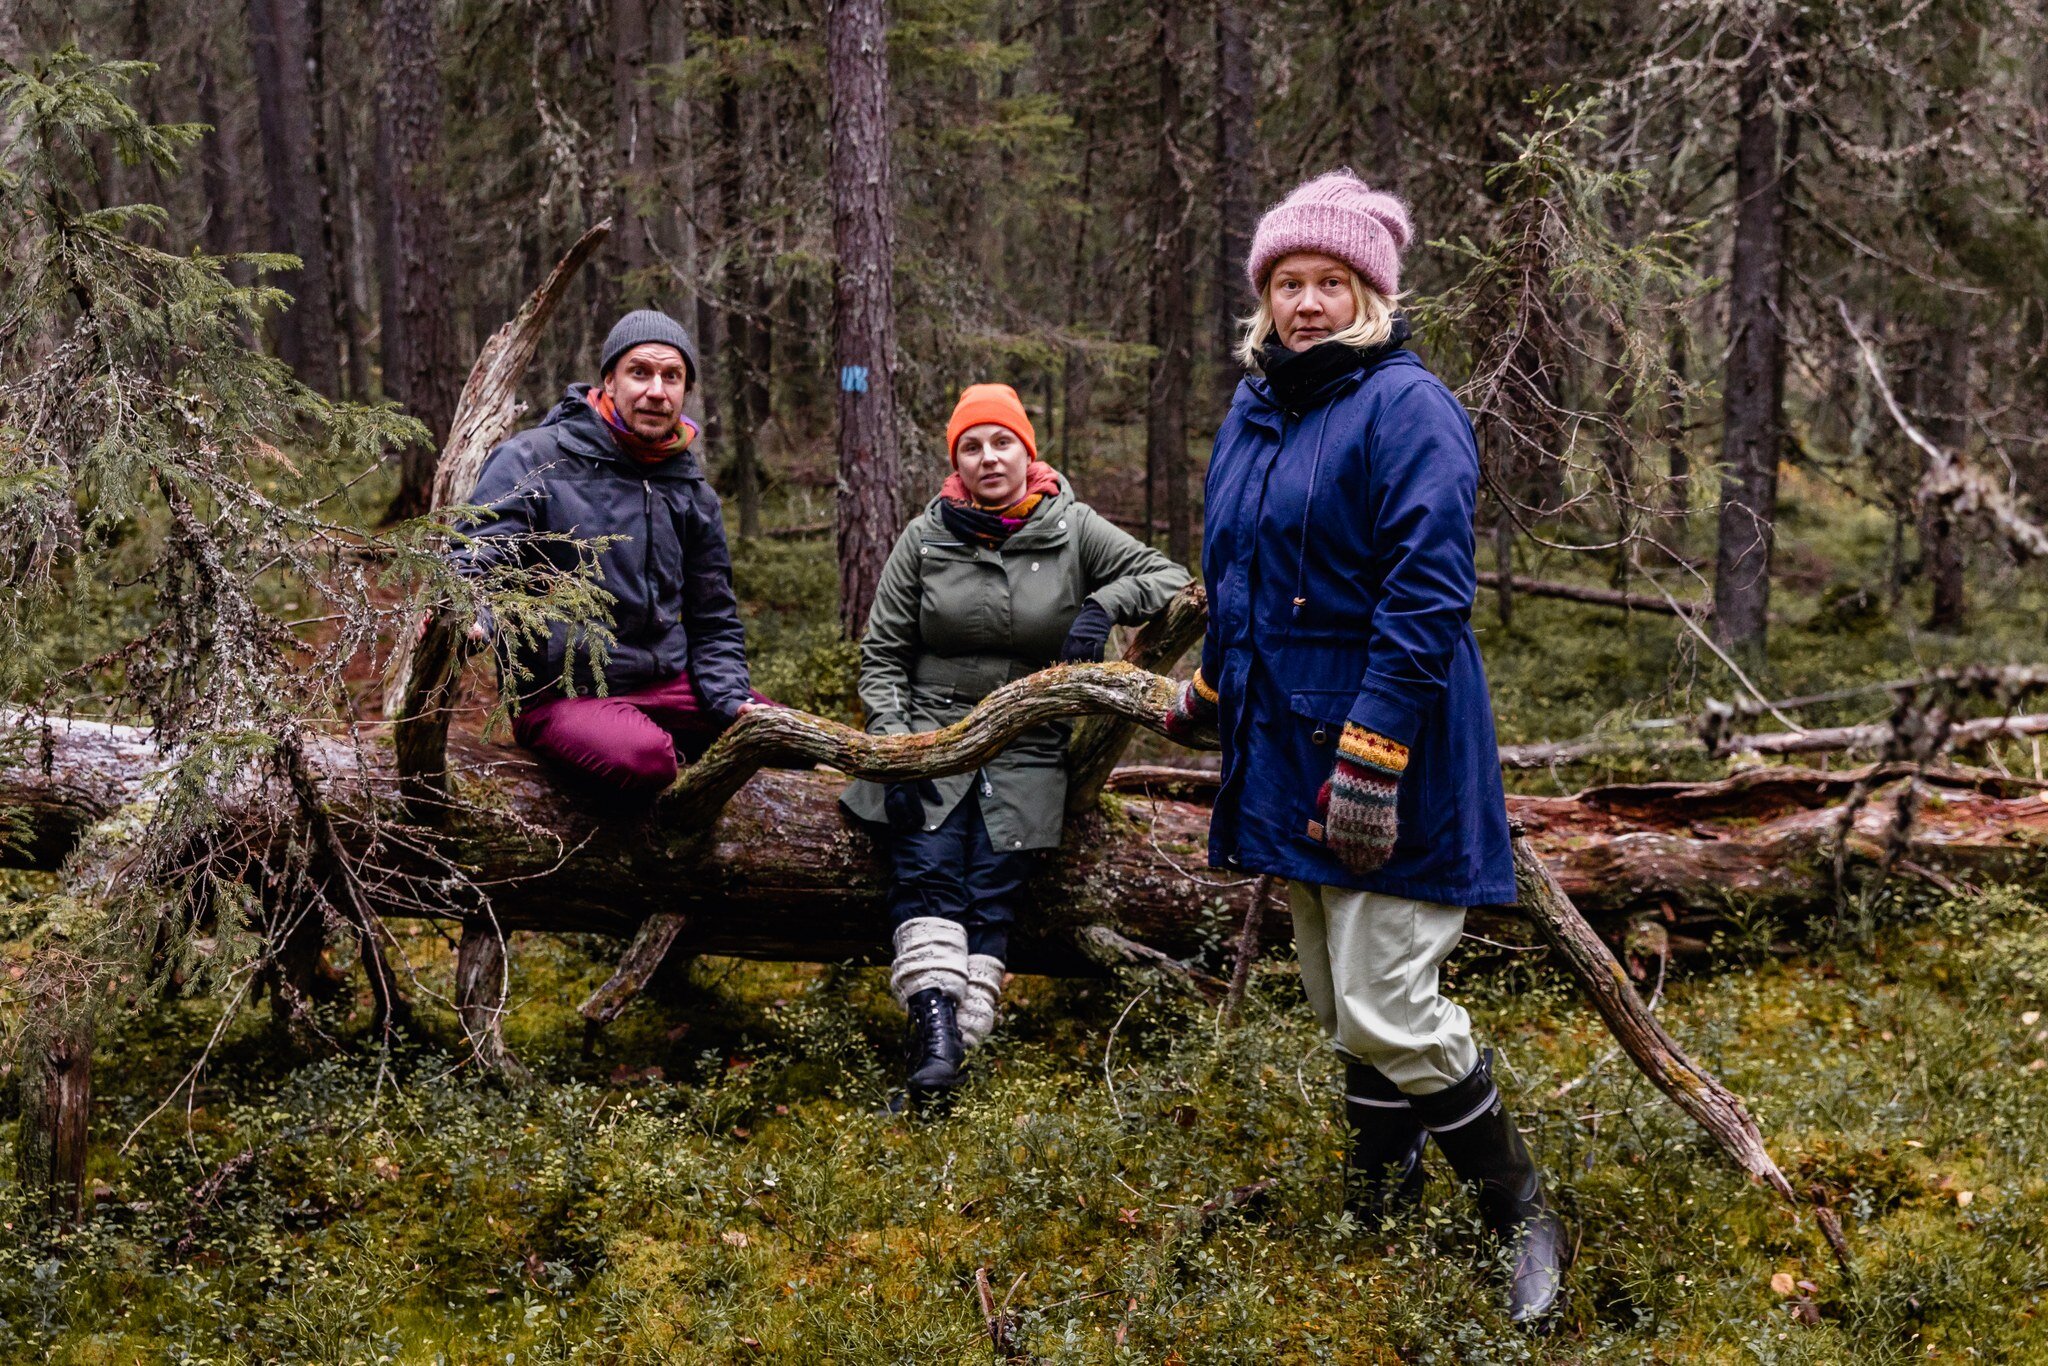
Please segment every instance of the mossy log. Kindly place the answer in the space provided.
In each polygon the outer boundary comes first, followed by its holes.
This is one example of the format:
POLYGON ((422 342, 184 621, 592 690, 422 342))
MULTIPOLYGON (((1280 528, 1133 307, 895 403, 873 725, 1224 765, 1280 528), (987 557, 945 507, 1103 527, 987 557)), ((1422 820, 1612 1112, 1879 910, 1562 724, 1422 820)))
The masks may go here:
MULTIPOLYGON (((1001 742, 982 721, 929 737, 873 737, 791 712, 752 713, 727 739, 715 787, 737 786, 710 828, 693 830, 683 816, 707 800, 686 776, 676 793, 633 815, 561 785, 526 752, 456 736, 451 756, 459 797, 434 835, 437 847, 483 882, 502 928, 633 936, 650 916, 673 911, 687 918, 672 951, 780 959, 873 961, 887 942, 879 905, 884 870, 872 840, 837 807, 843 775, 780 767, 739 774, 801 730, 819 753, 885 776, 917 772, 922 761, 972 765, 1001 742)), ((1560 886, 1609 939, 1619 942, 1633 916, 1654 912, 1680 933, 1704 932, 1736 910, 1793 918, 1831 902, 1829 857, 1843 799, 1863 776, 1880 784, 1850 834, 1851 852, 1875 861, 1891 831, 1906 767, 1828 771, 1763 767, 1711 784, 1656 783, 1596 788, 1568 797, 1510 797, 1510 807, 1560 886)), ((1100 922, 1178 958, 1216 941, 1215 918, 1240 923, 1252 879, 1206 868, 1207 805, 1149 796, 1140 771, 1094 811, 1070 818, 1067 842, 1033 886, 1018 950, 1020 969, 1087 972, 1096 959, 1071 943, 1074 928, 1100 922)), ((87 827, 138 796, 162 764, 145 731, 85 720, 16 720, 26 741, 0 758, 0 805, 22 819, 21 837, 0 848, 0 865, 54 870, 87 827)), ((2048 882, 2048 801, 2027 782, 1932 770, 1896 868, 1938 886, 2048 882)), ((1142 715, 1169 687, 1123 667, 1108 665, 1046 672, 996 702, 1013 719, 1040 719, 1100 704, 1124 716, 1142 715)), ((399 810, 397 769, 386 750, 335 739, 307 750, 333 803, 388 817, 399 810)), ((377 910, 387 917, 453 914, 402 880, 383 880, 377 910)), ((1292 931, 1282 906, 1265 916, 1264 942, 1285 942, 1292 931)), ((1162 783, 1187 792, 1199 777, 1177 772, 1162 783)), ((354 851, 405 863, 404 851, 354 851)), ((373 822, 337 822, 345 838, 373 822)))

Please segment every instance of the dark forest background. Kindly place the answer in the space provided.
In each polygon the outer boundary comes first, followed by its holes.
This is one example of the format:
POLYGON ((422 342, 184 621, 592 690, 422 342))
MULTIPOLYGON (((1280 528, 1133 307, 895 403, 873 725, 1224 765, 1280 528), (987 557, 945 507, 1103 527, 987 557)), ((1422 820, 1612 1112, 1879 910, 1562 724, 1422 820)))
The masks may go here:
POLYGON ((2048 1359, 2048 923, 2043 890, 2048 580, 2048 0, 1327 0, 74 0, 0 0, 0 1035, 0 1362, 387 1362, 847 1360, 1906 1363, 2048 1359), (1483 456, 1479 620, 1510 792, 1670 1033, 1747 1102, 1795 1190, 1841 1216, 1854 1270, 1655 1091, 1519 919, 1483 917, 1445 971, 1480 1023, 1577 1240, 1566 1316, 1540 1341, 1503 1322, 1469 1205, 1439 1170, 1424 1221, 1373 1237, 1342 1213, 1336 1076, 1282 949, 1238 960, 1240 885, 1203 866, 1199 805, 1160 823, 1198 757, 1145 733, 1126 778, 1068 831, 1120 870, 1042 889, 1047 910, 1124 915, 1146 887, 1202 899, 1166 965, 1018 979, 958 1108, 928 1124, 890 1111, 903 1023, 881 970, 818 958, 819 881, 843 898, 873 850, 836 815, 833 773, 763 773, 718 837, 579 804, 504 749, 492 669, 451 647, 480 604, 507 630, 601 623, 611 602, 588 567, 457 583, 429 488, 471 362, 565 252, 608 219, 519 388, 528 422, 580 378, 620 310, 665 307, 699 338, 704 453, 724 498, 755 686, 797 709, 855 722, 856 635, 881 553, 946 468, 939 434, 961 384, 1010 381, 1081 498, 1189 562, 1200 552, 1202 466, 1233 387, 1245 244, 1259 213, 1304 178, 1343 165, 1411 202, 1418 233, 1402 274, 1417 347, 1472 412, 1483 456), (695 923, 666 958, 613 936, 678 903, 695 923), (1244 966, 1235 1021, 1177 973, 1244 966), (450 685, 388 726, 398 676, 450 685), (649 973, 599 1025, 591 1009, 635 960, 649 973))
MULTIPOLYGON (((1228 342, 1251 303, 1240 260, 1256 215, 1302 178, 1341 165, 1410 200, 1419 232, 1403 280, 1427 355, 1474 411, 1487 459, 1483 521, 1501 555, 1532 543, 1590 546, 1613 581, 1648 572, 1694 600, 1688 572, 1711 582, 1721 643, 1754 651, 1767 633, 1771 537, 1781 461, 1887 512, 1896 535, 1875 594, 1888 610, 1917 579, 1929 584, 1928 625, 1953 632, 1969 623, 1969 575, 2004 562, 2000 495, 2038 492, 2048 400, 2048 79, 2042 6, 2022 0, 1929 0, 1849 6, 1779 3, 1240 3, 1236 0, 911 0, 886 6, 900 503, 920 502, 943 465, 936 434, 961 383, 1004 378, 1027 396, 1047 455, 1107 509, 1188 557, 1197 540, 1201 457, 1238 376, 1228 342), (1989 506, 1992 534, 1971 535, 1966 517, 1989 506)), ((296 297, 263 340, 324 395, 397 401, 440 439, 476 348, 586 226, 610 216, 616 229, 545 344, 529 389, 533 409, 590 369, 598 338, 621 308, 652 303, 686 320, 705 352, 707 445, 739 536, 764 530, 763 495, 831 487, 836 383, 828 18, 823 5, 636 0, 558 4, 320 0, 184 5, 126 1, 26 6, 0 40, 16 55, 66 43, 156 63, 129 95, 150 119, 211 125, 175 181, 105 158, 99 200, 163 202, 165 241, 298 257, 278 281, 296 297)), ((409 452, 394 510, 418 511, 434 448, 409 452)))

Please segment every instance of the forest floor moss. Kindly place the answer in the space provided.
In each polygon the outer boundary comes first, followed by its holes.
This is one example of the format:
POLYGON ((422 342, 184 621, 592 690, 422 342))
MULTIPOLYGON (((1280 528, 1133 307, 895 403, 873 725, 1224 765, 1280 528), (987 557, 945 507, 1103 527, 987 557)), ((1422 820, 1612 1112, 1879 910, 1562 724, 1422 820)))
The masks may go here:
MULTIPOLYGON (((421 1006, 418 1035, 387 1056, 366 1035, 360 998, 335 1009, 333 1056, 298 1060, 279 1048, 260 1010, 227 1023, 196 1089, 147 1122, 221 1025, 216 1003, 184 1000, 125 1023, 97 1054, 91 1218, 57 1237, 31 1232, 12 1185, 12 1125, 0 1132, 0 1361, 62 1362, 986 1362, 992 1354, 974 1283, 983 1271, 1029 1359, 1051 1362, 1859 1362, 2048 1360, 2048 1003, 2048 889, 1993 890, 1937 904, 1906 900, 1895 887, 1838 935, 1762 922, 1724 938, 1713 961, 1667 984, 1660 1010, 1675 1035, 1753 1105, 1772 1150, 1802 1190, 1818 1185, 1842 1213, 1858 1267, 1845 1279, 1813 1227, 1749 1184, 1624 1060, 1561 975, 1478 945, 1454 958, 1452 991, 1471 1007, 1572 1225, 1578 1254, 1558 1332, 1532 1340, 1502 1321, 1466 1199, 1436 1166, 1428 1218, 1394 1235, 1367 1235, 1340 1213, 1336 1078, 1284 956, 1265 961, 1237 1026, 1142 973, 1092 982, 1018 978, 1004 1025, 951 1113, 919 1119, 887 1113, 899 1021, 879 970, 702 960, 625 1015, 586 1056, 574 1005, 610 971, 612 940, 520 936, 506 1034, 540 1082, 512 1093, 460 1066, 461 1035, 448 1011, 451 946, 432 929, 401 930, 421 1006)), ((1787 476, 1785 533, 1797 552, 1759 684, 1778 696, 1902 676, 1940 662, 2040 658, 2044 595, 2021 578, 1986 575, 1968 638, 1929 637, 1866 605, 1888 532, 1882 519, 1787 476)), ((1477 615, 1507 741, 1570 737, 1735 696, 1728 672, 1659 618, 1523 597, 1507 630, 1483 598, 1477 615)), ((844 715, 858 658, 833 627, 830 543, 762 542, 736 556, 760 687, 785 701, 844 715)), ((1514 781, 1535 791, 1655 774, 1710 776, 1725 764, 1626 756, 1514 781)), ((0 878, 0 973, 21 953, 44 880, 0 878)), ((1881 695, 1800 714, 1809 725, 1882 717, 1881 695)), ((1538 557, 1520 571, 1565 578, 1573 567, 1538 557)))
MULTIPOLYGON (((343 1022, 341 1056, 294 1066, 254 1014, 231 1026, 196 1096, 120 1152, 127 1131, 162 1098, 217 1021, 212 1005, 186 1002, 133 1022, 101 1052, 92 1219, 70 1234, 0 1243, 0 1358, 54 1362, 982 1361, 991 1353, 973 1283, 983 1268, 1030 1358, 1045 1361, 1812 1362, 2047 1359, 2048 1093, 2048 923, 2026 897, 2001 891, 1909 911, 1866 944, 1744 961, 1669 983, 1660 1011, 1674 1033, 1753 1104, 1773 1151, 1802 1190, 1817 1183, 1843 1214, 1859 1264, 1846 1280, 1813 1227, 1749 1184, 1625 1062, 1558 974, 1525 961, 1455 971, 1571 1223, 1579 1251, 1559 1332, 1532 1341, 1505 1325, 1478 1254, 1470 1204, 1438 1166, 1427 1218, 1396 1236, 1368 1236, 1339 1212, 1335 1077, 1284 959, 1264 963, 1242 1022, 1224 1029, 1212 1010, 1140 974, 1098 983, 1019 978, 1006 1024, 950 1114, 915 1119, 886 1113, 897 1022, 879 971, 700 960, 669 1000, 642 1002, 584 1057, 572 1004, 608 971, 604 942, 521 936, 510 1035, 542 1083, 513 1094, 460 1069, 455 1022, 429 1005, 419 1039, 386 1060, 343 1022)), ((447 989, 447 946, 423 934, 412 945, 422 984, 447 989)))

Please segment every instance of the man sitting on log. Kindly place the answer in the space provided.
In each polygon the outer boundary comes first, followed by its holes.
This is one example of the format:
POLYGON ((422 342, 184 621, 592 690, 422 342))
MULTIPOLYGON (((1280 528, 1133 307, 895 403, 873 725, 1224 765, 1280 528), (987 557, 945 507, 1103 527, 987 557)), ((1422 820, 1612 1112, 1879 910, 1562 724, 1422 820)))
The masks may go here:
MULTIPOLYGON (((502 686, 522 689, 512 728, 516 742, 614 791, 652 796, 670 785, 678 773, 677 743, 692 753, 762 698, 752 694, 719 499, 690 448, 698 429, 682 412, 684 398, 699 377, 696 352, 683 325, 658 311, 638 310, 621 317, 604 342, 597 385, 574 384, 538 427, 516 434, 491 452, 471 499, 486 512, 455 559, 458 572, 473 578, 502 563, 547 561, 569 571, 584 543, 596 543, 601 587, 613 597, 612 640, 598 668, 588 639, 559 623, 542 642, 510 641, 502 686)), ((469 631, 475 644, 492 638, 488 612, 469 631)))

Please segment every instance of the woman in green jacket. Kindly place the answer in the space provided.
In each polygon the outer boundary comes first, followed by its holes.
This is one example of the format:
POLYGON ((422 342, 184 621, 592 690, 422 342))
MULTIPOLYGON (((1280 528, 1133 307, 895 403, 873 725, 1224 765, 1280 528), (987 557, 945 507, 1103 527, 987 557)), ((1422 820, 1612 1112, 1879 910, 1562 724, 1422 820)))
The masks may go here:
MULTIPOLYGON (((1036 458, 1035 433, 1016 392, 1008 385, 982 384, 965 389, 946 431, 954 472, 925 511, 898 538, 881 576, 862 642, 861 694, 870 733, 892 735, 935 730, 959 720, 995 688, 1048 666, 1099 661, 1112 624, 1136 624, 1157 612, 1190 580, 1188 572, 1076 501, 1064 478, 1036 458)), ((1054 722, 1027 730, 976 773, 902 783, 855 782, 842 797, 847 810, 877 831, 891 862, 888 907, 895 927, 892 989, 911 1017, 906 1058, 913 1097, 958 1086, 966 1051, 983 1040, 995 1023, 1016 902, 1041 852, 1059 845, 1065 808, 1067 724, 1054 722)))

